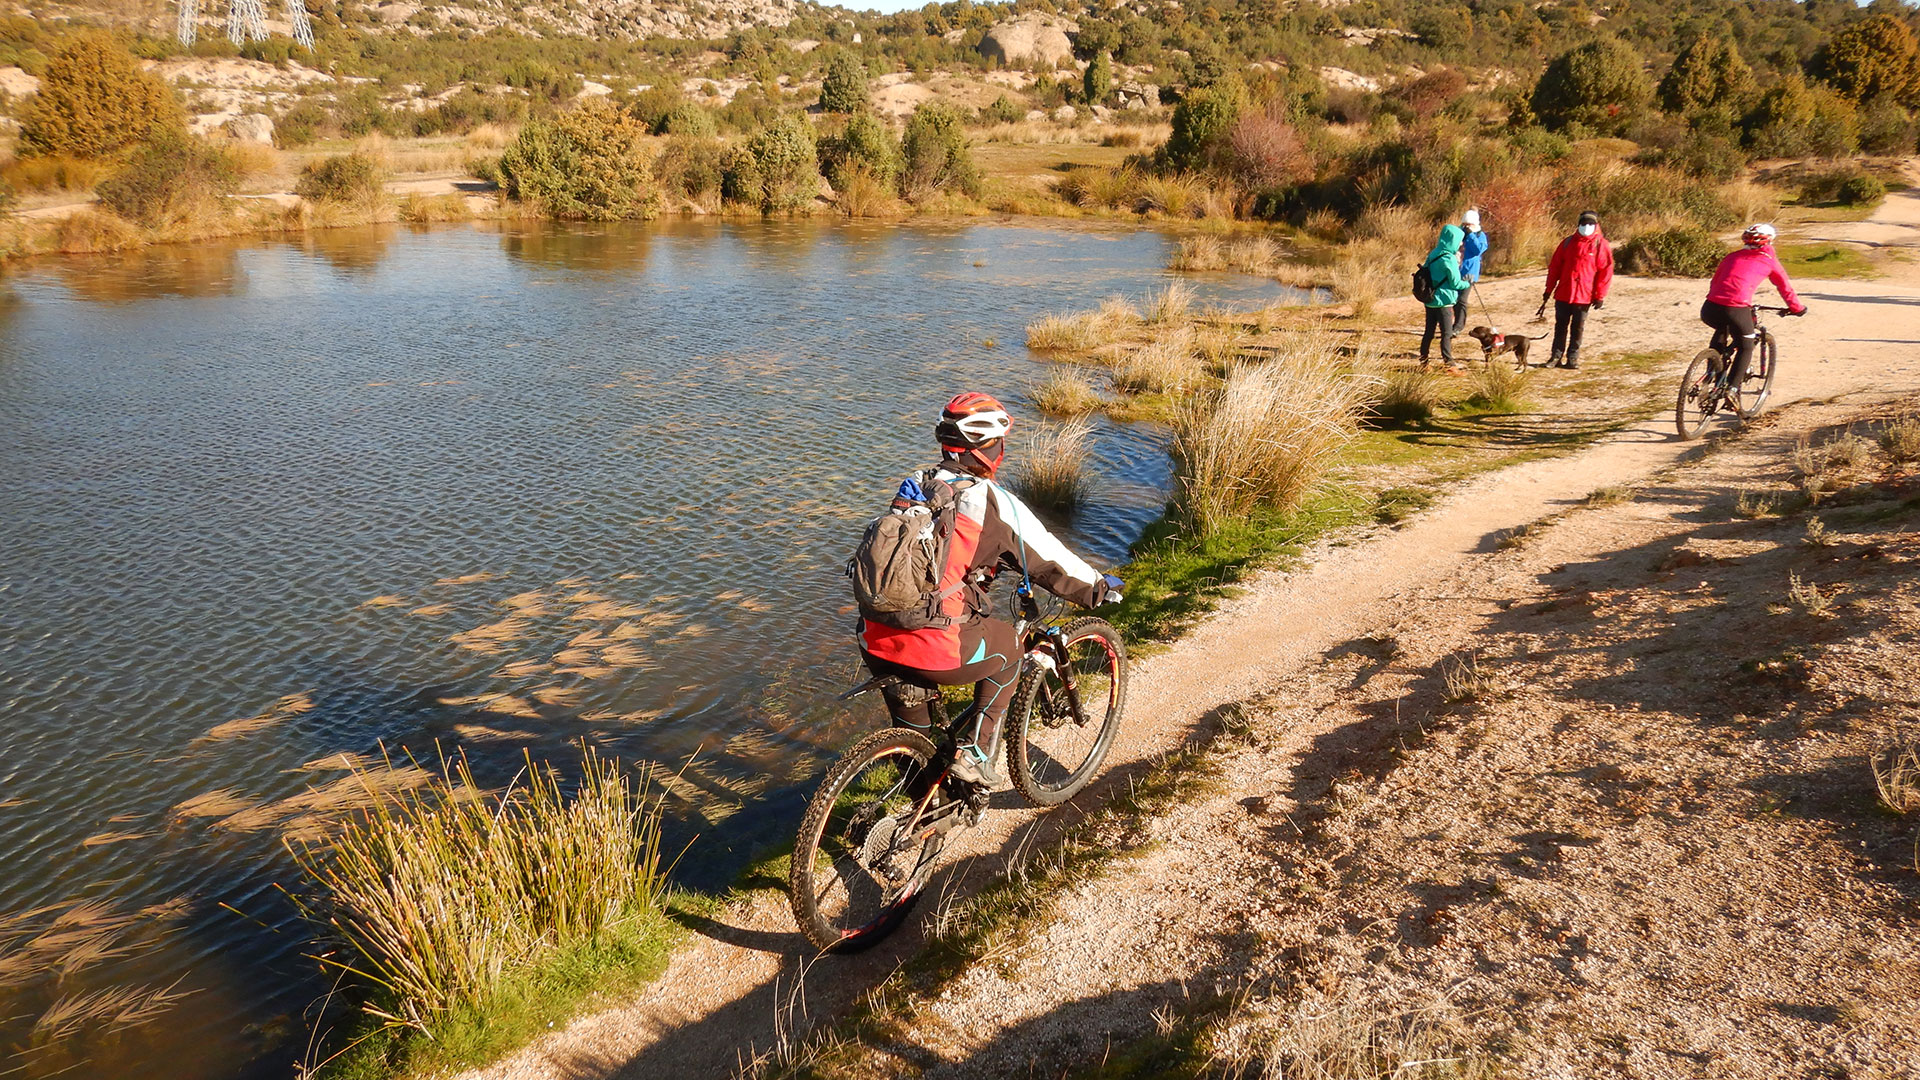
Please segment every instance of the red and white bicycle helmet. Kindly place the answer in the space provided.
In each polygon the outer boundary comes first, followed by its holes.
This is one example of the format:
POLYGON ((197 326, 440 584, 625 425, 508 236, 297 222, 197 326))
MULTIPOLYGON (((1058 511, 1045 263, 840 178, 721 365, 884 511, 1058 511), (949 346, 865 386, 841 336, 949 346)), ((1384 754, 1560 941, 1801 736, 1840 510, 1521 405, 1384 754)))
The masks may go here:
POLYGON ((1748 226, 1743 232, 1741 237, 1743 244, 1749 247, 1763 248, 1772 246, 1777 235, 1775 227, 1770 224, 1762 223, 1756 223, 1748 226))
POLYGON ((1004 440, 1011 427, 1011 418, 1000 402, 989 394, 965 391, 948 402, 935 429, 936 440, 951 457, 972 456, 988 469, 988 475, 998 468, 1005 456, 1004 440))

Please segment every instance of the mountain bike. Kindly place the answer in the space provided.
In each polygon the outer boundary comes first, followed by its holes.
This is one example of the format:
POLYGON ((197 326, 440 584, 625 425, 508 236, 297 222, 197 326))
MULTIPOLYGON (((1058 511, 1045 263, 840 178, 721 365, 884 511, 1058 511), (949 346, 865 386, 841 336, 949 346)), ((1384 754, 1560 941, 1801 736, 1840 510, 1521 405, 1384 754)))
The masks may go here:
POLYGON ((1789 314, 1788 308, 1755 306, 1756 341, 1743 385, 1737 389, 1729 385, 1732 367, 1737 347, 1730 334, 1724 347, 1710 347, 1699 352, 1688 366, 1677 395, 1675 417, 1678 433, 1682 439, 1694 439, 1715 416, 1729 413, 1743 419, 1754 417, 1762 410, 1771 392, 1777 361, 1775 340, 1759 319, 1762 313, 1789 314))
MULTIPOLYGON (((938 687, 930 682, 911 682, 931 697, 932 730, 943 733, 938 744, 916 730, 897 726, 874 732, 853 745, 827 772, 802 820, 788 875, 791 906, 798 928, 822 951, 855 952, 876 944, 904 923, 950 838, 980 822, 990 791, 949 775, 955 753, 974 718, 971 706, 950 719, 938 687)), ((1122 636, 1106 621, 1086 616, 1069 620, 1043 612, 1029 585, 1023 583, 1012 600, 1024 654, 1003 737, 1011 783, 1025 800, 1042 808, 1063 803, 1082 790, 1100 769, 1119 724, 1127 689, 1127 659, 1122 636)), ((873 677, 841 696, 844 701, 908 680, 890 675, 873 677)))

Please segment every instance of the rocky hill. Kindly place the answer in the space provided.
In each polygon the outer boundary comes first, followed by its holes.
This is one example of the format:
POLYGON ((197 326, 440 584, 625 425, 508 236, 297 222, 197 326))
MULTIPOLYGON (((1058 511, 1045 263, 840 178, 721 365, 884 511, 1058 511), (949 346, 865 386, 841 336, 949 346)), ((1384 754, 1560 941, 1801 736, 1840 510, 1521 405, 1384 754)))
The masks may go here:
MULTIPOLYGON (((570 36, 627 40, 654 38, 717 39, 750 27, 785 27, 803 12, 821 8, 807 0, 538 0, 524 4, 500 0, 456 0, 452 2, 392 0, 365 3, 349 0, 345 3, 324 5, 343 23, 369 32, 428 34, 439 31, 481 31, 504 29, 536 37, 570 36)), ((84 0, 78 3, 56 3, 16 9, 16 13, 44 20, 68 19, 133 25, 158 36, 172 33, 177 15, 174 3, 84 0)), ((227 5, 223 0, 201 0, 200 34, 210 39, 224 36, 227 5)), ((283 36, 289 32, 281 0, 265 0, 269 32, 283 36)))

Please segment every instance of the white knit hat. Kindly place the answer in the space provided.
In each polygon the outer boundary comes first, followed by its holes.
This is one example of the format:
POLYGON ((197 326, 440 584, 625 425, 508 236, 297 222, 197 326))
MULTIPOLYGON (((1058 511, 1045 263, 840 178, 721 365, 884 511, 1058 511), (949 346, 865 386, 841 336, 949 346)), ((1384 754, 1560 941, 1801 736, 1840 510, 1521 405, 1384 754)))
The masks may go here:
POLYGON ((1481 225, 1479 213, 1477 209, 1467 209, 1462 216, 1462 224, 1477 227, 1481 225))

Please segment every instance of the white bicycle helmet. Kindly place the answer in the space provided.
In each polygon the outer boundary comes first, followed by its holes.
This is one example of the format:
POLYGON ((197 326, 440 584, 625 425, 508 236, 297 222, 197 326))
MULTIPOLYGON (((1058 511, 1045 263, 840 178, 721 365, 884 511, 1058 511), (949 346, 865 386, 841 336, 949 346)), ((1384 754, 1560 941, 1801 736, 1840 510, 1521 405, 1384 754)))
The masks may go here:
POLYGON ((1777 231, 1773 225, 1765 223, 1756 223, 1748 226, 1741 235, 1742 243, 1749 247, 1762 248, 1772 246, 1777 235, 1777 231))

